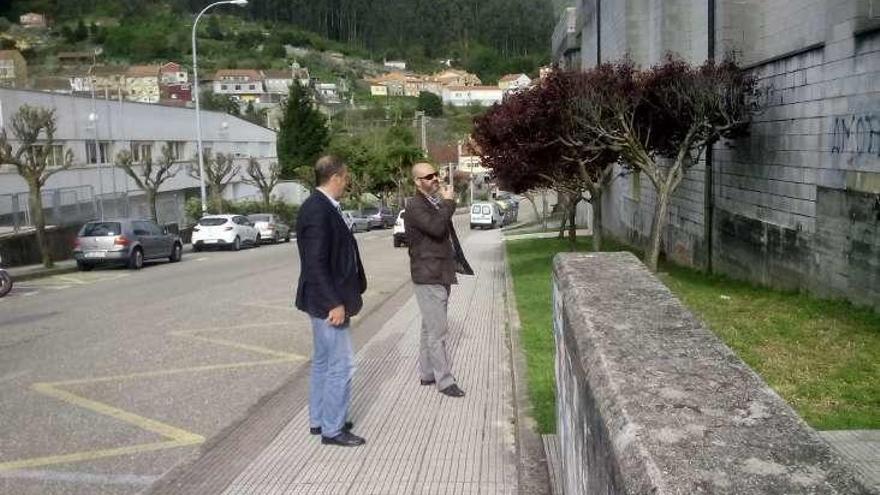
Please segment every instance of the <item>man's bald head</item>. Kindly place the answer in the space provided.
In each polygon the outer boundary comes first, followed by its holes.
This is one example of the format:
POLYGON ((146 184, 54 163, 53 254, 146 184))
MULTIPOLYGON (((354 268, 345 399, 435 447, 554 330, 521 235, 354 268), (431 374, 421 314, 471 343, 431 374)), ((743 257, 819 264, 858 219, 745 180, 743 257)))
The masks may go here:
POLYGON ((411 170, 412 178, 416 179, 435 172, 434 167, 430 163, 424 162, 417 162, 412 166, 411 170))

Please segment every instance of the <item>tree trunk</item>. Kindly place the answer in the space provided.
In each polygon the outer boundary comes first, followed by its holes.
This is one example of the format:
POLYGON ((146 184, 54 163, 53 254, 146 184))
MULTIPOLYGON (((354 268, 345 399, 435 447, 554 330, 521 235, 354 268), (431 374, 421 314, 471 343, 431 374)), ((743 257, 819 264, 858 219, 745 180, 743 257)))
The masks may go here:
POLYGON ((52 268, 54 264, 50 254, 48 242, 45 231, 45 220, 40 187, 34 183, 29 183, 29 202, 37 240, 41 255, 43 265, 47 268, 52 268))
POLYGON ((262 193, 264 206, 267 212, 272 210, 271 209, 271 190, 264 190, 260 192, 262 193))
POLYGON ((158 221, 157 198, 158 192, 148 189, 145 191, 149 207, 151 220, 158 221))
POLYGON ((602 217, 601 194, 595 193, 591 193, 591 198, 590 202, 592 209, 592 250, 599 253, 602 249, 602 240, 603 236, 602 223, 602 217))
POLYGON ((659 254, 662 235, 665 229, 667 215, 670 197, 669 187, 664 184, 658 188, 657 195, 657 204, 651 230, 651 235, 648 250, 645 255, 645 262, 650 271, 656 273, 658 268, 659 254))
POLYGON ((215 186, 210 188, 211 204, 212 209, 214 210, 213 213, 218 214, 223 213, 222 195, 218 187, 215 186))
POLYGON ((547 210, 548 206, 547 197, 547 192, 545 188, 542 192, 542 213, 541 218, 543 231, 547 231, 547 210))

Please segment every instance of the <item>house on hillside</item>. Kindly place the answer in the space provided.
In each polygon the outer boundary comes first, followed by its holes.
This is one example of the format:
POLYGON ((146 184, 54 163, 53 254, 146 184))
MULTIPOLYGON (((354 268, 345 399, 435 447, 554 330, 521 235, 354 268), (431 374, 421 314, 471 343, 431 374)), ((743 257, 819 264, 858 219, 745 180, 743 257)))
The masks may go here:
POLYGON ((482 84, 482 81, 474 74, 469 73, 463 70, 455 69, 448 69, 432 75, 430 79, 436 82, 443 86, 478 86, 482 84))
POLYGON ((94 86, 95 92, 99 97, 121 99, 126 92, 125 69, 120 67, 108 66, 97 66, 92 69, 91 74, 86 71, 80 71, 69 77, 69 81, 72 93, 76 95, 90 95, 94 86))
POLYGON ((62 67, 73 67, 92 64, 95 58, 95 54, 91 52, 59 52, 57 56, 59 63, 62 67))
POLYGON ((48 25, 46 17, 42 14, 31 12, 29 12, 24 14, 19 17, 19 23, 22 27, 27 28, 46 28, 48 25))
POLYGON ((525 74, 520 73, 516 74, 507 74, 500 79, 497 86, 505 92, 527 88, 531 84, 532 80, 525 74))
POLYGON ((325 104, 337 104, 341 103, 338 87, 336 83, 319 83, 315 85, 316 93, 320 101, 325 104))
POLYGON ((175 62, 168 62, 159 67, 159 74, 160 84, 165 85, 180 85, 189 83, 188 72, 181 65, 175 62))
POLYGON ((403 96, 406 90, 407 76, 404 72, 394 71, 368 80, 371 85, 371 94, 374 96, 403 96))
POLYGON ((265 95, 261 98, 261 102, 266 103, 280 103, 289 94, 290 86, 294 83, 293 70, 263 70, 262 72, 265 95))
POLYGON ((405 61, 391 61, 385 60, 383 64, 385 68, 392 69, 400 70, 401 71, 405 71, 407 67, 405 61))
POLYGON ((229 95, 234 99, 241 102, 253 102, 258 103, 265 92, 262 75, 259 71, 251 69, 221 69, 216 72, 213 82, 213 90, 214 94, 229 95))
POLYGON ((488 106, 502 101, 504 92, 496 86, 448 86, 443 89, 442 99, 444 104, 461 107, 471 105, 488 106))
POLYGON ((59 94, 71 94, 72 92, 71 84, 69 79, 64 77, 54 77, 49 76, 45 77, 39 77, 35 79, 32 86, 34 90, 59 94))
POLYGON ((129 100, 144 103, 158 103, 160 99, 159 77, 160 69, 159 65, 136 65, 130 67, 125 74, 125 80, 126 98, 129 100))
POLYGON ((17 50, 0 50, 0 86, 16 88, 21 88, 25 86, 27 82, 27 64, 21 53, 17 50))

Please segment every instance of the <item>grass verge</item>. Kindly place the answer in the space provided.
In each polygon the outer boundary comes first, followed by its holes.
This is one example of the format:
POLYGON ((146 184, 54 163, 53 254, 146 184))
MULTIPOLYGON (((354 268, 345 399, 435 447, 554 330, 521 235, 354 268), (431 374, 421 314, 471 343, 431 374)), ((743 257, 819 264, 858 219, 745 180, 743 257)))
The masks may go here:
MULTIPOLYGON (((670 289, 775 390, 812 426, 820 430, 841 429, 880 429, 880 315, 866 308, 858 308, 846 302, 822 300, 806 295, 772 290, 718 276, 709 276, 693 270, 664 264, 659 276, 670 289)), ((522 330, 522 344, 527 360, 527 380, 535 418, 541 433, 555 432, 554 342, 552 333, 551 278, 552 260, 556 253, 569 251, 568 242, 556 239, 531 239, 506 243, 522 330)), ((590 251, 590 238, 578 239, 577 251, 590 251)), ((618 251, 626 247, 610 243, 605 250, 618 251)))

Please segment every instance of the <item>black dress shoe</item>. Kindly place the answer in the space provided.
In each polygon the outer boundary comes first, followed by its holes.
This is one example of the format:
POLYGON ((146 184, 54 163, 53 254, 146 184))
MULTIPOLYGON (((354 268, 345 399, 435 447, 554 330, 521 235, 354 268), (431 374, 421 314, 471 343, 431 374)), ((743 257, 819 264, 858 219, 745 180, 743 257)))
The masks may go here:
POLYGON ((424 379, 420 379, 420 385, 425 386, 432 385, 436 383, 437 382, 433 379, 426 380, 424 379))
POLYGON ((456 384, 452 384, 452 385, 440 390, 440 393, 452 397, 461 397, 465 396, 465 392, 459 388, 456 384))
MULTIPOLYGON (((320 435, 322 431, 322 427, 310 427, 309 432, 313 435, 320 435)), ((343 426, 342 431, 350 431, 353 427, 353 423, 350 421, 346 421, 343 426)))
POLYGON ((343 431, 337 436, 330 438, 322 436, 321 442, 325 445, 333 445, 349 447, 353 447, 362 445, 366 443, 365 439, 346 431, 343 431))

